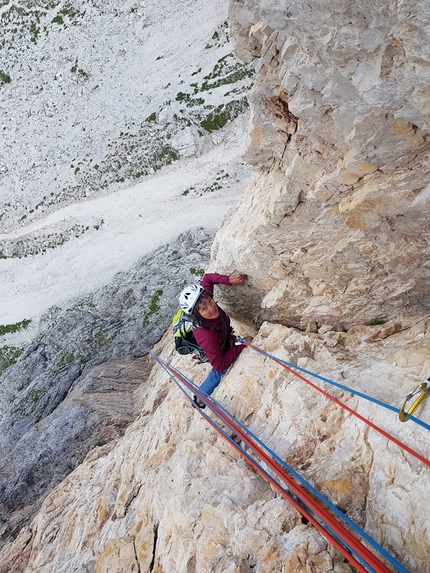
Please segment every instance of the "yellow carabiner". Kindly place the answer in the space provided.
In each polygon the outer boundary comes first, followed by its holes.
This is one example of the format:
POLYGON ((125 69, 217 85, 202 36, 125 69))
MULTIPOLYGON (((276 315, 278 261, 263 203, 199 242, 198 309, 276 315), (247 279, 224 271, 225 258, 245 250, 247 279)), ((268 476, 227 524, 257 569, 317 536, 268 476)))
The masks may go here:
POLYGON ((399 418, 401 422, 407 422, 408 418, 406 414, 411 415, 415 412, 420 405, 430 393, 430 385, 426 382, 422 382, 424 383, 419 384, 415 389, 406 395, 400 407, 399 412, 399 418), (410 398, 419 393, 421 392, 419 396, 415 400, 412 405, 409 409, 405 414, 405 410, 406 404, 410 398))

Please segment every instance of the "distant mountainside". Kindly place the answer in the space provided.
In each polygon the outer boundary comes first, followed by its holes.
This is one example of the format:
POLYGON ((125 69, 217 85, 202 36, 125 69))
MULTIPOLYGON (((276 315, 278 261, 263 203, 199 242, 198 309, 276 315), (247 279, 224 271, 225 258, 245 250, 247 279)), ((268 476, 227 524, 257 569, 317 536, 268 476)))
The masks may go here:
POLYGON ((110 192, 112 184, 133 183, 185 155, 194 155, 213 145, 210 134, 218 130, 245 110, 247 106, 245 94, 253 76, 253 68, 238 62, 231 52, 225 4, 220 2, 194 4, 192 13, 188 5, 172 2, 73 1, 3 1, 0 13, 2 32, 0 43, 0 82, 2 98, 2 145, 0 153, 0 171, 1 229, 8 231, 24 226, 64 204, 110 192))
POLYGON ((252 172, 242 159, 249 110, 246 95, 254 79, 254 65, 238 61, 232 53, 227 20, 227 6, 224 1, 198 2, 147 1, 143 2, 26 1, 1 2, 0 77, 2 136, 0 142, 0 271, 4 279, 0 286, 0 324, 7 325, 38 318, 53 305, 64 306, 111 281, 116 272, 132 267, 141 257, 197 225, 215 229, 243 191, 252 172))
MULTIPOLYGON (((7 537, 26 522, 47 492, 73 469, 93 445, 93 432, 112 422, 112 416, 95 418, 86 407, 71 406, 68 398, 98 363, 136 351, 142 340, 152 345, 163 335, 174 313, 178 293, 185 283, 198 279, 208 262, 215 229, 238 199, 252 172, 241 160, 249 112, 246 96, 254 77, 254 65, 237 61, 231 50, 225 2, 117 1, 1 1, 0 76, 1 114, 0 167, 0 382, 1 440, 0 519, 7 537)), ((125 419, 120 411, 112 425, 120 434, 133 417, 126 407, 125 419)))

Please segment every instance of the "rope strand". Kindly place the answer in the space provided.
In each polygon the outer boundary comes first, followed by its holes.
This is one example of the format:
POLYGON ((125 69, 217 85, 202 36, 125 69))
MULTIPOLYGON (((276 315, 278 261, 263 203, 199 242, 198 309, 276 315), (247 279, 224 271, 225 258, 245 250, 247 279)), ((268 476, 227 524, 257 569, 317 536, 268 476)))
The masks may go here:
MULTIPOLYGON (((287 491, 233 440, 228 439, 232 446, 244 456, 247 461, 304 515, 359 571, 378 573, 389 573, 390 571, 374 554, 346 529, 287 474, 285 470, 290 471, 295 478, 300 480, 315 495, 334 511, 361 535, 402 573, 409 572, 366 533, 350 520, 323 496, 288 466, 248 429, 212 398, 201 392, 197 386, 178 370, 149 351, 151 355, 168 374, 185 394, 189 400, 191 400, 181 384, 185 385, 192 392, 229 428, 280 478, 307 508, 306 511, 297 503, 287 491), (364 570, 356 558, 368 568, 364 570), (348 551, 341 544, 346 544, 348 551), (318 520, 324 522, 323 527, 318 520), (351 556, 350 551, 357 557, 351 556), (309 511, 316 516, 312 517, 309 511)), ((226 436, 222 429, 203 411, 199 410, 201 414, 215 430, 226 436)))

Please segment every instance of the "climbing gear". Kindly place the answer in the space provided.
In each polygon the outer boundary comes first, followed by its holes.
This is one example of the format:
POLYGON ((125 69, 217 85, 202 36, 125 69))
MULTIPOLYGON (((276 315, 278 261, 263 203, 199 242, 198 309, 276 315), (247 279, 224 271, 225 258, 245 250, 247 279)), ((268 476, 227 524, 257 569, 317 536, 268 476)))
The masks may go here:
MULTIPOLYGON (((173 334, 175 343, 175 348, 180 355, 194 354, 198 364, 209 362, 203 349, 198 344, 193 334, 194 325, 190 317, 180 308, 172 319, 173 334)), ((218 344, 222 350, 235 344, 236 337, 232 333, 232 329, 227 327, 226 321, 221 313, 220 314, 222 329, 216 329, 212 327, 202 326, 218 333, 218 344)))
MULTIPOLYGON (((424 464, 430 467, 430 461, 414 450, 369 420, 365 418, 356 411, 351 408, 301 375, 296 370, 304 371, 317 378, 322 379, 339 387, 339 385, 330 380, 296 366, 267 353, 263 350, 251 344, 240 338, 240 341, 247 346, 266 356, 274 361, 316 390, 348 412, 362 421, 388 439, 413 456, 424 464)), ((398 409, 387 405, 386 406, 398 413, 398 409)), ((430 429, 427 424, 423 423, 420 424, 430 429)), ((413 417, 415 421, 420 422, 420 421, 413 417)), ((343 387, 350 391, 347 387, 343 387)))
POLYGON ((182 309, 179 309, 172 320, 173 334, 175 343, 175 347, 178 353, 182 355, 194 354, 200 364, 208 361, 203 350, 197 343, 193 334, 193 324, 190 318, 184 313, 182 309))
POLYGON ((201 409, 205 409, 206 407, 206 406, 195 394, 193 397, 193 401, 197 406, 197 407, 201 409))
POLYGON ((430 376, 426 382, 421 383, 413 390, 406 395, 400 407, 399 412, 399 418, 401 422, 406 422, 413 413, 417 410, 420 405, 430 393, 430 376), (406 403, 416 394, 420 394, 415 400, 410 408, 405 412, 406 403))
POLYGON ((200 413, 213 428, 230 443, 233 448, 310 522, 329 542, 333 544, 350 563, 361 573, 390 573, 390 569, 326 509, 314 499, 313 495, 317 497, 370 544, 401 573, 409 573, 406 569, 362 529, 353 522, 339 509, 301 477, 213 398, 203 394, 195 384, 174 367, 151 352, 151 356, 167 373, 189 400, 192 400, 187 391, 195 392, 195 396, 204 400, 211 411, 226 426, 251 450, 252 457, 240 444, 209 416, 202 411, 200 413), (305 486, 300 485, 286 472, 289 472, 305 486), (260 457, 262 464, 258 463, 254 456, 260 457), (286 487, 280 484, 277 479, 285 483, 286 487), (311 493, 305 491, 304 487, 308 487, 311 493))
MULTIPOLYGON (((252 344, 248 343, 240 337, 238 337, 239 343, 246 345, 263 355, 273 360, 288 370, 292 367, 294 370, 290 370, 292 373, 306 382, 311 385, 313 384, 305 378, 300 376, 296 371, 304 373, 329 384, 346 391, 352 394, 399 414, 399 410, 398 408, 377 399, 334 381, 328 378, 315 373, 267 353, 260 348, 252 344)), ((430 431, 430 425, 415 417, 408 414, 410 420, 430 431)), ((323 393, 325 392, 317 386, 312 386, 323 393)), ((330 397, 333 401, 337 401, 334 398, 330 397)))
POLYGON ((184 288, 180 294, 179 300, 179 304, 184 313, 191 315, 200 296, 204 291, 203 287, 195 284, 191 284, 184 288))

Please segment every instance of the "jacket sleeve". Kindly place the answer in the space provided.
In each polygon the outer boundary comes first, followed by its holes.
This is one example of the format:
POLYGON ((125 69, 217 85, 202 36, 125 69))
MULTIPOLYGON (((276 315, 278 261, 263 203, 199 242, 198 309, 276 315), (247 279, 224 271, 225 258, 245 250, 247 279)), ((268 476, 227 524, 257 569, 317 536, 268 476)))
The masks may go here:
POLYGON ((209 273, 204 275, 200 283, 203 288, 213 296, 213 288, 215 284, 229 285, 229 275, 222 275, 215 273, 209 273))
POLYGON ((204 350, 209 362, 217 372, 222 372, 228 368, 237 358, 244 348, 246 346, 233 346, 226 352, 222 352, 218 340, 218 336, 215 331, 202 328, 196 328, 193 332, 195 338, 199 346, 204 350))

